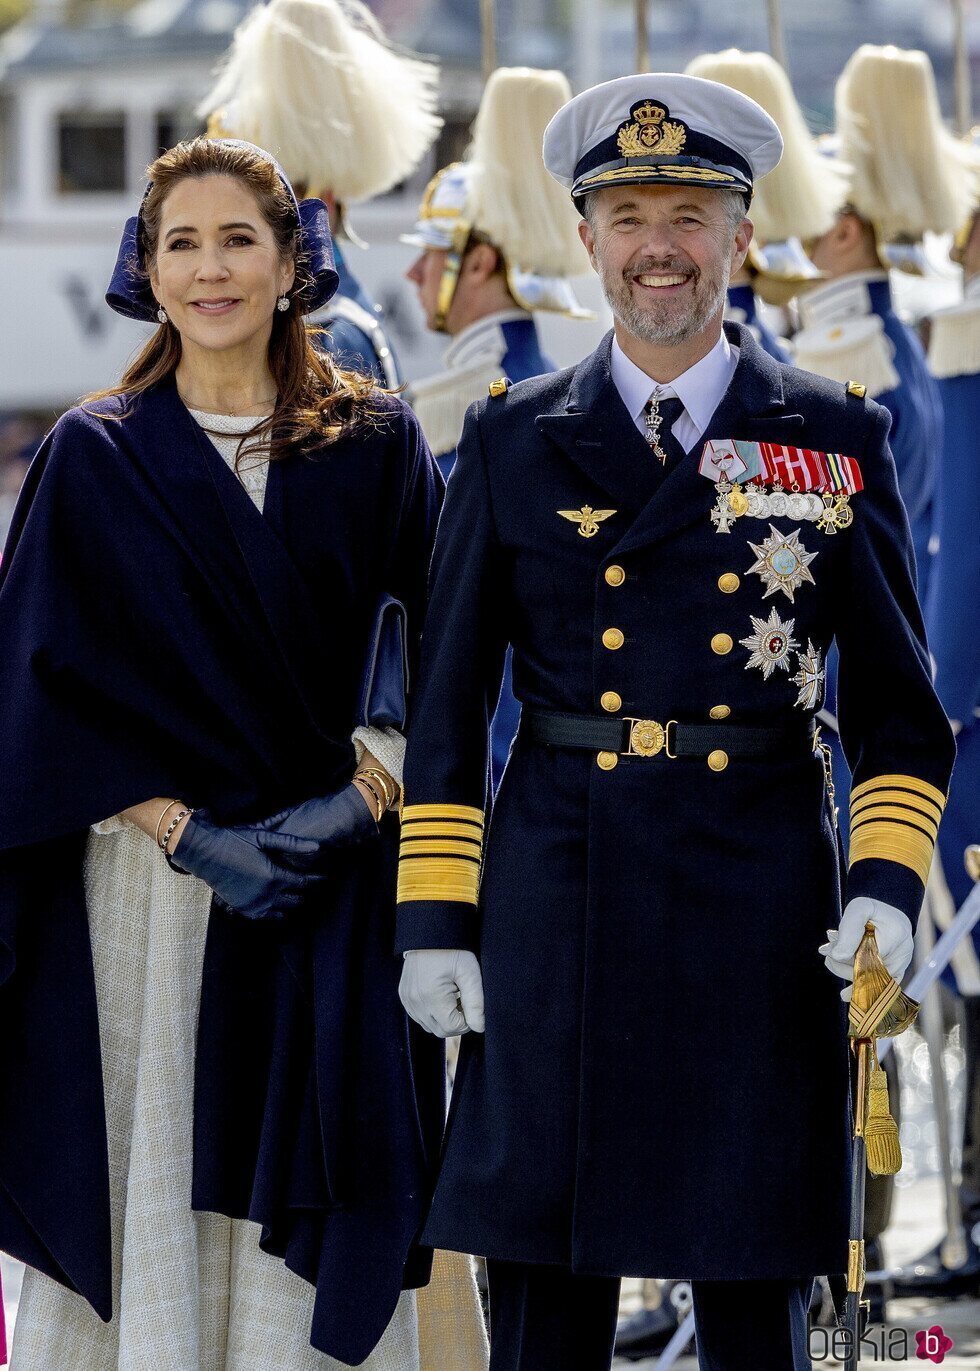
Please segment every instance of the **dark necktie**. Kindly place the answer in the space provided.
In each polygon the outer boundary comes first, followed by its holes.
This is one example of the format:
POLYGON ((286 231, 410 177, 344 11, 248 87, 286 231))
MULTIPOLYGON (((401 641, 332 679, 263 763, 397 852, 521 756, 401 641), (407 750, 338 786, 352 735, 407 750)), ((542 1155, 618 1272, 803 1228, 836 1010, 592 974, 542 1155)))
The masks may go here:
POLYGON ((664 469, 672 468, 687 454, 672 432, 673 425, 685 410, 681 399, 672 396, 657 400, 653 395, 644 408, 646 430, 645 436, 653 455, 664 469))

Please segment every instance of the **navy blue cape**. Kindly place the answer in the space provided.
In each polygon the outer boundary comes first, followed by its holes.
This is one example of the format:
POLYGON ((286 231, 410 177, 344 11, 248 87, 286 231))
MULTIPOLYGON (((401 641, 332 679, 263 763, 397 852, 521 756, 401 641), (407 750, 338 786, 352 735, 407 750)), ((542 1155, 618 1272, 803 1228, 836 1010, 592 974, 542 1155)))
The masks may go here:
MULTIPOLYGON (((352 732, 368 632, 383 591, 402 599, 417 640, 441 484, 414 417, 398 398, 377 396, 378 418, 311 456, 294 451, 272 466, 262 515, 167 382, 138 397, 129 409, 118 398, 71 410, 55 425, 31 467, 0 568, 0 1034, 0 1247, 83 1295, 104 1320, 112 1314, 109 1196, 98 1019, 81 864, 88 826, 146 798, 171 795, 212 810, 219 821, 244 821, 345 784, 353 768, 352 732)), ((430 1254, 417 1243, 444 1114, 441 1047, 407 1023, 396 996, 400 961, 393 956, 394 818, 385 821, 378 842, 356 852, 300 914, 278 924, 255 924, 213 908, 203 969, 195 1092, 194 1207, 260 1222, 263 1247, 318 1287, 311 1342, 344 1363, 362 1362, 383 1334, 401 1290, 427 1281, 430 1254)))

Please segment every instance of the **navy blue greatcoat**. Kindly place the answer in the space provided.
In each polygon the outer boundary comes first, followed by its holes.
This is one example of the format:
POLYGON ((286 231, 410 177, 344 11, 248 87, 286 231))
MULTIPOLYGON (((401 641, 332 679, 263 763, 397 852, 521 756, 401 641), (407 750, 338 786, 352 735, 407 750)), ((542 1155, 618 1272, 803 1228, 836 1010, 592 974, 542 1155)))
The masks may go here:
POLYGON ((581 1272, 730 1279, 802 1276, 843 1269, 847 1251, 848 1055, 839 986, 816 951, 839 916, 841 895, 874 894, 915 914, 952 759, 950 731, 933 692, 913 584, 911 544, 887 442, 888 414, 839 386, 773 362, 744 327, 725 325, 740 360, 706 437, 772 441, 853 455, 865 474, 851 527, 831 537, 788 519, 741 520, 725 535, 708 518, 717 494, 693 453, 662 478, 609 376, 610 337, 578 367, 520 385, 471 409, 441 520, 406 769, 399 888, 398 947, 467 947, 479 954, 486 990, 486 1034, 463 1037, 440 1177, 425 1233, 435 1243, 511 1261, 569 1264, 581 1272), (523 706, 598 716, 614 691, 621 715, 710 725, 710 711, 727 706, 730 724, 798 724, 800 744, 764 761, 733 757, 722 771, 699 759, 624 757, 605 770, 596 753, 544 747, 520 732, 488 821, 478 896, 474 871, 487 796, 487 718, 507 641, 513 643, 515 693, 523 706), (742 641, 774 611, 800 647, 824 655, 835 634, 841 649, 841 715, 846 746, 869 803, 865 843, 843 876, 821 761, 804 738, 820 694, 800 705, 799 657, 766 675, 742 641), (798 527, 815 583, 766 598, 750 544, 770 535, 770 522, 785 536, 798 527), (588 538, 557 512, 585 507, 609 513, 588 538), (908 804, 886 800, 899 779, 908 804))
MULTIPOLYGON (((382 592, 402 598, 418 638, 440 483, 413 415, 396 397, 377 396, 375 420, 326 448, 273 461, 262 515, 167 382, 137 398, 125 418, 118 398, 63 415, 31 466, 0 568, 0 1018, 4 1050, 0 1074, 0 1247, 83 1295, 104 1320, 112 1315, 108 1183, 98 1022, 81 864, 89 824, 151 797, 172 795, 212 810, 218 822, 248 821, 348 783, 355 761, 351 742, 370 627, 382 592)), ((392 818, 374 843, 350 853, 302 911, 281 922, 253 922, 213 909, 203 968, 195 1089, 193 1206, 260 1222, 264 1247, 318 1287, 311 1341, 344 1363, 361 1363, 384 1332, 402 1287, 426 1280, 426 1255, 415 1247, 442 1125, 442 1053, 409 1026, 396 998, 400 965, 391 953, 397 837, 392 818)))

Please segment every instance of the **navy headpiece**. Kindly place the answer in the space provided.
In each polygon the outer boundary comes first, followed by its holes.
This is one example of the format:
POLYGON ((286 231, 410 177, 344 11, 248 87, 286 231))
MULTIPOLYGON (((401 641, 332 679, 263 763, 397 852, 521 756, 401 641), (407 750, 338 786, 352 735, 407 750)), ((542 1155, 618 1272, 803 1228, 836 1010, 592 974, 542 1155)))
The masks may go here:
MULTIPOLYGON (((273 164, 295 207, 299 231, 299 253, 305 258, 312 285, 301 291, 294 291, 292 298, 304 315, 317 310, 335 294, 340 279, 335 268, 327 207, 321 200, 310 198, 299 202, 286 176, 276 160, 267 152, 246 141, 237 139, 212 140, 233 147, 249 148, 273 164)), ((158 307, 147 276, 143 251, 143 203, 139 212, 127 220, 106 297, 108 305, 119 314, 141 321, 156 322, 158 307)), ((144 204, 149 190, 149 185, 142 199, 144 204)))

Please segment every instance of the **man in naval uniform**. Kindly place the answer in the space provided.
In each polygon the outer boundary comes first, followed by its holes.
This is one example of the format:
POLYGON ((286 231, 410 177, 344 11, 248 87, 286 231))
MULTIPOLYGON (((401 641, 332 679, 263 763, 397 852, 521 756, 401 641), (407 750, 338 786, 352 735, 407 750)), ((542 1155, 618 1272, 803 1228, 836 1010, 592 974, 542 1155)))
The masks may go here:
MULTIPOLYGON (((962 863, 965 847, 980 840, 980 635, 977 631, 977 606, 980 601, 980 485, 977 478, 977 434, 980 429, 980 206, 975 205, 956 237, 952 254, 963 270, 965 296, 959 304, 937 312, 931 321, 928 361, 942 396, 945 422, 936 522, 937 547, 926 608, 930 644, 935 663, 935 685, 956 733, 957 756, 934 874, 932 907, 942 925, 965 900, 973 885, 962 863)), ((941 1263, 942 1243, 895 1273, 895 1286, 904 1296, 980 1294, 980 929, 975 929, 972 938, 959 947, 951 963, 955 988, 963 1000, 965 1068, 964 1132, 959 1196, 967 1247, 965 1264, 950 1270, 941 1263)))
MULTIPOLYGON (((416 287, 428 328, 451 337, 441 373, 414 382, 408 396, 445 479, 451 472, 466 410, 500 376, 516 381, 554 371, 554 364, 542 351, 534 314, 545 310, 578 320, 594 317, 577 302, 569 277, 587 271, 587 259, 577 233, 577 216, 566 195, 540 164, 540 146, 548 122, 572 95, 567 79, 560 71, 498 68, 487 83, 475 124, 473 145, 466 161, 440 169, 425 191, 415 230, 401 240, 421 250, 405 275, 416 287)), ((519 720, 519 707, 511 689, 509 656, 492 727, 492 769, 494 786, 499 783, 519 720)))
POLYGON ((609 81, 572 99, 548 126, 544 161, 584 214, 581 233, 616 319, 613 333, 577 368, 494 391, 469 412, 441 521, 406 765, 398 912, 403 1004, 432 1033, 464 1033, 444 1153, 424 1240, 487 1256, 493 1371, 604 1370, 612 1357, 620 1276, 691 1277, 702 1371, 791 1371, 807 1366, 806 1313, 812 1276, 845 1268, 848 1200, 848 1047, 839 987, 869 921, 891 975, 905 972, 952 761, 951 731, 932 687, 913 581, 911 544, 887 441, 888 415, 860 391, 774 363, 742 326, 722 323, 728 281, 748 250, 752 185, 779 161, 779 130, 754 101, 714 83, 671 73, 609 81), (813 744, 826 650, 835 634, 841 650, 841 725, 855 772, 855 822, 846 873, 841 871, 822 761, 813 744), (487 717, 509 640, 523 721, 488 824, 487 717))
POLYGON ((443 125, 436 112, 438 69, 434 64, 390 47, 377 21, 358 0, 273 0, 255 7, 239 27, 216 85, 198 108, 212 136, 241 137, 269 150, 279 160, 298 195, 318 197, 328 206, 339 287, 329 304, 309 318, 312 327, 322 331, 323 344, 342 365, 373 375, 382 387, 398 387, 402 378, 378 307, 348 265, 341 244, 345 239, 357 243, 346 212, 350 202, 371 199, 401 182, 417 168, 443 125))

